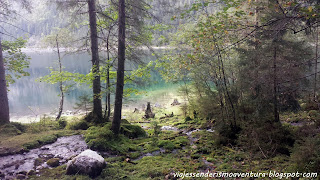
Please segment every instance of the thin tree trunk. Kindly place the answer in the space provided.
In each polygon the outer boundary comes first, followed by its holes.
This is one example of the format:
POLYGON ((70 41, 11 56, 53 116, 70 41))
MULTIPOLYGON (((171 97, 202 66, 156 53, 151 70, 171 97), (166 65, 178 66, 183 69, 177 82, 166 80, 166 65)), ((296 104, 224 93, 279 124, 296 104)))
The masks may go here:
POLYGON ((90 27, 91 37, 90 35, 91 40, 91 44, 92 62, 92 71, 94 75, 93 86, 93 114, 96 123, 100 123, 103 121, 102 114, 101 94, 101 88, 99 70, 99 59, 98 38, 97 32, 96 13, 96 9, 95 0, 88 0, 89 14, 90 27))
POLYGON ((317 88, 317 78, 318 64, 317 66, 318 62, 318 28, 316 31, 316 52, 315 56, 316 54, 315 61, 315 69, 314 84, 314 93, 313 91, 314 100, 317 101, 317 96, 316 98, 317 94, 316 94, 317 92, 315 91, 319 90, 317 88))
POLYGON ((124 80, 124 76, 125 56, 125 6, 125 0, 119 0, 119 23, 118 52, 118 65, 117 74, 116 93, 115 102, 114 113, 114 117, 111 129, 115 135, 119 133, 122 113, 122 100, 123 96, 124 80))
POLYGON ((60 78, 59 86, 60 92, 60 101, 59 110, 58 114, 56 118, 57 122, 60 118, 63 110, 64 98, 63 86, 62 77, 62 66, 60 53, 58 39, 58 33, 56 37, 56 42, 58 57, 59 66, 60 78))
POLYGON ((110 90, 111 87, 110 82, 110 56, 109 39, 111 31, 111 28, 110 28, 108 33, 107 40, 107 73, 106 71, 107 75, 107 79, 106 77, 107 81, 106 86, 107 91, 106 100, 106 104, 104 118, 104 120, 105 118, 108 122, 110 117, 111 112, 111 108, 110 105, 111 107, 110 99, 111 95, 110 90))
POLYGON ((4 61, 2 51, 2 47, 1 38, 0 41, 0 124, 10 123, 9 110, 9 105, 7 91, 7 87, 6 83, 5 74, 4 61))
POLYGON ((278 106, 277 91, 277 70, 276 61, 277 53, 277 49, 275 46, 274 51, 273 65, 274 71, 274 87, 273 91, 274 95, 274 118, 275 122, 279 122, 280 121, 279 117, 278 106))

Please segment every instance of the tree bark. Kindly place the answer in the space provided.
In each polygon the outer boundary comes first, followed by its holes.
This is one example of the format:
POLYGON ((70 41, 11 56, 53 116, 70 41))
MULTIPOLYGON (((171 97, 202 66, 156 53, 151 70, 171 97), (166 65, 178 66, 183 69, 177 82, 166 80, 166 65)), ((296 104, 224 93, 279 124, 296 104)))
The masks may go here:
POLYGON ((97 123, 102 123, 103 121, 102 114, 101 93, 101 85, 99 71, 99 59, 98 38, 97 32, 96 13, 96 9, 95 0, 88 0, 89 14, 90 30, 91 36, 90 34, 91 43, 92 63, 92 71, 94 75, 93 86, 93 113, 94 121, 97 123))
POLYGON ((113 133, 117 135, 119 133, 121 120, 122 112, 122 100, 123 96, 124 80, 124 76, 125 56, 125 5, 125 0, 119 0, 119 19, 118 50, 118 66, 117 73, 116 94, 115 101, 114 114, 114 118, 112 124, 111 131, 112 129, 113 133))
POLYGON ((56 118, 56 122, 57 121, 60 119, 63 109, 64 100, 63 83, 61 75, 62 76, 61 72, 62 74, 62 66, 60 53, 58 39, 58 33, 56 37, 56 42, 58 57, 59 66, 60 78, 59 86, 60 92, 60 101, 58 114, 56 118))
POLYGON ((278 105, 277 88, 277 70, 276 61, 277 53, 277 49, 275 46, 274 51, 273 65, 274 73, 274 87, 273 91, 274 95, 274 120, 275 122, 279 122, 280 121, 278 109, 278 105))
POLYGON ((5 72, 4 61, 2 52, 2 48, 1 39, 0 40, 0 124, 10 123, 9 110, 9 105, 8 101, 7 88, 5 76, 5 72))
POLYGON ((111 28, 110 28, 108 33, 107 40, 107 71, 107 75, 106 80, 107 78, 106 87, 107 92, 106 99, 106 104, 104 118, 104 120, 105 118, 108 122, 110 117, 111 111, 111 104, 110 99, 111 95, 110 90, 111 87, 110 82, 110 56, 109 39, 111 31, 111 28))
POLYGON ((316 52, 315 56, 316 54, 315 61, 315 68, 314 83, 314 90, 313 94, 314 98, 314 101, 317 101, 317 78, 318 72, 317 74, 318 68, 318 64, 317 66, 318 62, 318 27, 316 30, 316 49, 315 54, 316 52))

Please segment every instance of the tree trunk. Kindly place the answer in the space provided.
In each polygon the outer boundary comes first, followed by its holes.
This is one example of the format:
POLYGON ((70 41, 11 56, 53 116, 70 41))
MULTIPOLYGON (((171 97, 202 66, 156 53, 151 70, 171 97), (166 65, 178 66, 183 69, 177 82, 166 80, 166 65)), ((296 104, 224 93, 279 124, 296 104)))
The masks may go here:
POLYGON ((114 114, 114 118, 112 124, 111 130, 112 130, 114 134, 118 134, 120 129, 122 105, 123 92, 124 84, 124 76, 125 56, 125 6, 125 0, 119 0, 119 19, 118 50, 118 66, 117 73, 116 94, 115 101, 114 114))
POLYGON ((273 65, 274 71, 274 87, 273 91, 274 95, 274 120, 275 122, 279 122, 280 121, 279 116, 278 107, 277 90, 277 70, 276 61, 277 53, 277 49, 275 46, 274 51, 273 65))
POLYGON ((317 76, 318 72, 317 74, 318 68, 318 64, 317 66, 318 62, 318 27, 316 30, 316 49, 315 54, 316 52, 315 56, 316 54, 315 61, 315 68, 314 83, 314 90, 313 94, 314 98, 314 101, 317 101, 317 94, 316 94, 318 89, 317 88, 317 76))
POLYGON ((3 58, 2 49, 1 38, 0 40, 0 124, 10 123, 9 122, 9 108, 7 92, 7 88, 5 76, 4 60, 3 58))
POLYGON ((104 120, 105 118, 108 122, 110 117, 111 112, 111 108, 110 105, 111 107, 110 99, 111 95, 110 90, 111 87, 110 82, 110 56, 109 39, 111 31, 111 28, 110 28, 108 33, 107 40, 107 71, 107 75, 106 80, 107 78, 106 87, 107 92, 106 99, 106 104, 104 118, 104 120))
POLYGON ((59 66, 60 78, 59 86, 60 92, 60 97, 61 95, 60 100, 59 111, 57 116, 56 118, 57 122, 60 118, 63 110, 64 98, 63 86, 62 77, 61 78, 62 74, 61 75, 62 71, 62 66, 60 53, 58 39, 58 33, 56 37, 56 42, 58 57, 59 66))
POLYGON ((94 121, 97 123, 101 123, 103 122, 102 113, 101 94, 101 88, 99 70, 99 60, 98 37, 97 32, 96 13, 96 9, 95 0, 88 0, 89 14, 90 30, 91 34, 90 39, 91 37, 91 43, 92 63, 92 71, 94 75, 93 86, 93 113, 94 121))

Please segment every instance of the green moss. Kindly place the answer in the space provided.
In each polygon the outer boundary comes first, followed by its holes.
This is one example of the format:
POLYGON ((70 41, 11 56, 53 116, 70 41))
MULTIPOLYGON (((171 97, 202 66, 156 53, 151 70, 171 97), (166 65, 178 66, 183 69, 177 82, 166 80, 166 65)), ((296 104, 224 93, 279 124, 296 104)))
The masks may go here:
POLYGON ((128 124, 122 124, 120 129, 120 133, 123 134, 128 137, 131 138, 146 137, 146 133, 140 126, 128 124))
POLYGON ((15 126, 15 127, 23 133, 26 131, 26 126, 18 122, 11 122, 9 123, 15 126))
POLYGON ((62 119, 61 117, 58 121, 59 127, 60 129, 64 129, 67 125, 67 123, 66 119, 62 117, 62 119))
POLYGON ((37 141, 33 141, 31 142, 30 142, 23 144, 24 149, 30 150, 36 148, 40 146, 40 143, 37 141))
POLYGON ((53 158, 49 159, 46 163, 51 167, 55 167, 59 166, 60 162, 59 163, 59 158, 53 158))
POLYGON ((186 158, 181 158, 177 156, 171 154, 167 154, 163 156, 143 157, 141 160, 135 161, 136 164, 129 163, 125 162, 121 162, 110 164, 104 169, 101 175, 100 179, 134 179, 132 180, 139 179, 150 179, 161 180, 165 179, 165 176, 173 172, 181 172, 186 171, 192 172, 199 167, 199 163, 190 163, 190 160, 186 158))
POLYGON ((85 120, 79 120, 81 121, 76 121, 68 122, 66 126, 66 129, 73 130, 87 130, 89 127, 88 121, 87 123, 85 120))
POLYGON ((58 138, 57 135, 54 134, 52 135, 45 136, 38 140, 38 142, 42 145, 49 144, 55 142, 57 139, 58 138))
POLYGON ((129 151, 138 150, 140 149, 137 145, 133 144, 131 140, 127 137, 121 134, 115 137, 113 133, 110 129, 110 123, 109 123, 102 127, 93 126, 88 129, 85 135, 85 140, 90 148, 98 150, 104 150, 104 151, 108 150, 115 151, 122 154, 126 154, 129 151))
POLYGON ((0 127, 1 136, 13 136, 18 135, 23 133, 13 124, 11 123, 7 123, 9 124, 5 124, 0 127))
POLYGON ((161 147, 166 148, 164 149, 168 150, 172 151, 175 147, 174 143, 169 140, 161 140, 158 142, 158 146, 161 147))
POLYGON ((189 144, 189 141, 187 137, 185 136, 178 136, 180 137, 176 137, 175 140, 175 144, 177 148, 180 148, 189 144))

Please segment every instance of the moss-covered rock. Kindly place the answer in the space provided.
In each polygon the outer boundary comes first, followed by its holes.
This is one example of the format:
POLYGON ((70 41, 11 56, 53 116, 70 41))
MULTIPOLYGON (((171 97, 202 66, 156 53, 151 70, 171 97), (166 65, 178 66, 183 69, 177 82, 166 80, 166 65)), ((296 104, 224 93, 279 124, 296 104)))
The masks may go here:
POLYGON ((76 121, 70 122, 67 124, 66 129, 75 130, 87 130, 89 127, 89 123, 84 120, 79 120, 81 121, 76 121))
POLYGON ((37 141, 31 141, 33 142, 29 142, 23 145, 24 149, 29 150, 36 148, 40 146, 40 143, 37 141))
POLYGON ((55 167, 59 166, 60 162, 59 163, 59 158, 53 158, 49 159, 46 163, 51 167, 55 167))
POLYGON ((132 138, 145 137, 147 136, 145 131, 140 126, 128 124, 122 124, 120 129, 120 133, 128 137, 128 138, 132 138))
POLYGON ((6 124, 5 124, 0 127, 0 129, 1 135, 8 136, 13 136, 18 135, 22 133, 14 124, 10 123, 6 124))
POLYGON ((44 137, 38 140, 38 142, 42 145, 48 144, 52 143, 56 141, 58 137, 55 135, 47 135, 49 136, 44 136, 44 137))

